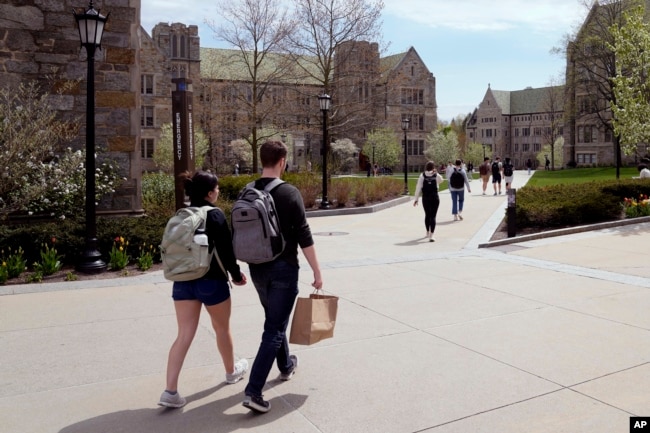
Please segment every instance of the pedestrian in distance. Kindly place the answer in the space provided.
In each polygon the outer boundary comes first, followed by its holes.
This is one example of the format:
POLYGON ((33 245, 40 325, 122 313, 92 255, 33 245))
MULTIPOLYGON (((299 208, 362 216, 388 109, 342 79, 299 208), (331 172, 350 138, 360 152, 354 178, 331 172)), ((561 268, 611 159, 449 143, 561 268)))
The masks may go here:
MULTIPOLYGON (((225 369, 226 383, 233 384, 242 379, 248 368, 248 362, 245 358, 235 362, 233 342, 229 324, 231 313, 230 289, 227 276, 219 264, 217 259, 213 254, 207 274, 199 279, 188 281, 174 281, 172 293, 178 328, 177 336, 169 351, 166 376, 166 389, 162 394, 158 404, 165 407, 180 408, 186 404, 186 400, 178 392, 178 381, 184 360, 197 330, 202 306, 210 316, 212 326, 216 335, 216 344, 225 369)), ((240 286, 246 284, 247 278, 240 270, 234 255, 230 231, 224 214, 219 208, 215 207, 207 212, 205 229, 209 246, 215 249, 225 269, 230 274, 233 284, 240 286)), ((183 180, 186 194, 190 197, 190 206, 214 206, 219 195, 218 180, 216 175, 203 171, 198 171, 191 178, 188 172, 181 175, 183 180)))
POLYGON ((490 161, 489 157, 485 157, 483 163, 479 167, 479 173, 482 183, 482 195, 486 195, 486 191, 489 179, 490 179, 490 172, 491 168, 490 161))
POLYGON ((639 176, 634 178, 645 179, 646 179, 650 178, 650 168, 649 170, 647 164, 643 163, 637 166, 637 168, 639 172, 639 176))
POLYGON ((452 213, 454 221, 463 220, 462 212, 464 205, 464 200, 465 186, 470 194, 471 192, 470 185, 465 170, 463 170, 461 166, 462 162, 460 159, 456 159, 453 171, 450 175, 448 188, 450 192, 452 203, 452 213))
POLYGON ((503 166, 500 160, 500 157, 497 156, 493 162, 491 166, 492 178, 492 183, 494 190, 494 195, 501 194, 501 188, 502 178, 503 166))
POLYGON ((422 195, 422 204, 425 214, 425 221, 426 237, 430 242, 434 242, 433 234, 436 226, 436 217, 440 202, 438 193, 439 189, 439 185, 443 182, 442 176, 437 172, 433 161, 428 161, 425 166, 425 171, 421 173, 417 181, 413 206, 417 206, 420 195, 422 195))
POLYGON ((506 191, 508 191, 511 187, 514 175, 514 167, 512 163, 510 158, 506 157, 505 160, 503 167, 503 171, 506 191))
POLYGON ((545 158, 545 170, 550 170, 550 161, 546 155, 545 158))
MULTIPOLYGON (((245 389, 244 407, 259 413, 264 413, 270 411, 271 403, 263 399, 262 392, 274 363, 276 363, 280 372, 279 379, 283 381, 290 380, 298 368, 298 356, 289 353, 289 345, 286 331, 294 304, 299 291, 298 286, 299 265, 298 256, 299 246, 313 272, 313 287, 319 291, 323 285, 322 277, 310 228, 306 218, 304 204, 299 190, 294 186, 285 182, 274 188, 270 193, 274 201, 280 226, 280 230, 286 243, 284 250, 277 258, 269 262, 257 264, 249 263, 250 277, 257 291, 265 315, 264 328, 259 348, 250 372, 248 384, 245 389)), ((267 141, 260 147, 260 159, 263 167, 262 176, 255 183, 255 188, 262 189, 273 180, 282 176, 286 164, 287 148, 281 141, 267 141)))
POLYGON ((531 175, 532 163, 532 161, 529 157, 526 162, 527 171, 529 176, 531 175))

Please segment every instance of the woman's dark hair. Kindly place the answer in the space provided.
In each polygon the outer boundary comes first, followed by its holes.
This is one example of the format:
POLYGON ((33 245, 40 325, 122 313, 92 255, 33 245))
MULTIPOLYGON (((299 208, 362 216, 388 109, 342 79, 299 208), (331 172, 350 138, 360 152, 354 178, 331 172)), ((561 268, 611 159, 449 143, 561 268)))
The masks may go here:
POLYGON ((285 144, 280 141, 270 140, 262 144, 260 148, 260 160, 262 164, 262 167, 273 167, 279 162, 282 157, 286 159, 287 153, 287 148, 285 144))
POLYGON ((425 166, 425 170, 428 171, 433 171, 433 170, 435 167, 435 163, 432 161, 428 161, 425 166))
POLYGON ((637 167, 637 168, 639 172, 643 170, 644 169, 648 168, 649 167, 645 164, 639 164, 637 167))
POLYGON ((183 182, 186 195, 190 198, 190 203, 199 203, 203 201, 210 191, 214 190, 218 184, 218 177, 212 173, 204 171, 197 171, 192 175, 186 171, 179 176, 183 182))

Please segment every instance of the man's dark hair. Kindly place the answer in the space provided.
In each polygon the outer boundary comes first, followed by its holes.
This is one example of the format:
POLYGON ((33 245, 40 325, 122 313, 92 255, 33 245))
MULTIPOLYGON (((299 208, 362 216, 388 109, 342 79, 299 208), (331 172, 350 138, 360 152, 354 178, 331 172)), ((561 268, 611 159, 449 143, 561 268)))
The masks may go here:
POLYGON ((637 168, 639 172, 643 170, 643 169, 647 169, 649 167, 645 164, 639 164, 637 167, 637 168))
POLYGON ((434 167, 435 169, 435 163, 433 161, 429 161, 426 163, 425 170, 428 171, 433 171, 434 167))
POLYGON ((262 144, 260 148, 260 159, 263 167, 272 167, 276 165, 282 158, 286 159, 287 153, 287 148, 285 144, 280 141, 274 140, 269 140, 262 144))

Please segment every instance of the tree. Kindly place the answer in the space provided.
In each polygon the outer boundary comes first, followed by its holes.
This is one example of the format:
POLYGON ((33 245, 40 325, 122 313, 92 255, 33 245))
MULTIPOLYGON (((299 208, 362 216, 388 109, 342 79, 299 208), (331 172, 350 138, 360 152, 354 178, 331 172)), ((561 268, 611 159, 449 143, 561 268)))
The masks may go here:
POLYGON ((289 57, 280 54, 287 38, 293 30, 294 25, 290 20, 286 11, 279 0, 242 0, 235 2, 228 0, 219 0, 217 4, 225 24, 217 26, 213 23, 207 22, 208 26, 215 32, 215 36, 236 48, 236 52, 232 57, 230 66, 244 73, 246 77, 245 82, 233 81, 229 91, 235 101, 235 111, 243 110, 247 120, 238 135, 249 142, 252 152, 253 173, 258 171, 258 146, 270 137, 260 134, 260 130, 269 120, 274 112, 275 105, 270 97, 264 97, 273 85, 284 80, 293 65, 289 57))
POLYGON ((591 9, 584 23, 574 36, 569 36, 563 49, 556 49, 567 57, 567 73, 565 114, 571 137, 571 159, 575 162, 575 131, 577 123, 588 125, 594 122, 599 130, 613 135, 614 151, 616 159, 616 177, 620 178, 621 154, 620 136, 614 132, 611 107, 618 106, 614 78, 617 72, 617 57, 611 48, 614 44, 612 28, 619 28, 624 25, 623 12, 640 3, 635 0, 603 0, 593 3, 585 1, 585 6, 591 9))
MULTIPOLYGON (((351 136, 351 129, 362 130, 371 130, 374 126, 371 122, 372 116, 368 116, 368 111, 374 108, 373 100, 377 98, 376 81, 378 77, 369 77, 368 70, 360 68, 348 68, 344 66, 348 57, 359 54, 357 45, 363 41, 378 41, 381 35, 380 20, 384 5, 381 0, 294 0, 294 21, 296 26, 296 32, 289 35, 289 49, 294 62, 311 81, 318 83, 323 87, 323 92, 331 96, 333 103, 330 111, 328 125, 332 136, 351 136)), ((314 112, 317 122, 321 121, 318 113, 314 112)))
MULTIPOLYGON (((73 151, 68 145, 77 137, 79 125, 74 118, 70 123, 61 121, 52 105, 52 98, 56 98, 73 87, 74 82, 63 82, 58 93, 48 94, 35 82, 21 83, 17 88, 7 87, 0 89, 0 167, 4 168, 0 181, 0 212, 3 217, 12 212, 22 211, 62 218, 76 214, 85 204, 85 154, 82 150, 73 151)), ((114 192, 121 180, 117 172, 119 168, 108 162, 104 162, 96 166, 96 200, 100 199, 103 195, 114 192)))
POLYGON ((463 158, 467 162, 473 162, 474 167, 478 167, 483 161, 483 157, 484 153, 483 151, 483 147, 481 143, 474 142, 470 142, 468 145, 463 158))
POLYGON ((644 18, 644 6, 639 6, 624 13, 625 25, 619 27, 613 26, 611 30, 614 40, 611 48, 617 57, 616 75, 613 79, 615 100, 611 103, 611 108, 614 115, 613 124, 615 133, 621 137, 622 151, 627 155, 637 152, 637 144, 650 142, 650 87, 650 72, 647 68, 650 64, 650 25, 644 18))
POLYGON ((332 173, 342 173, 351 171, 357 164, 357 160, 353 157, 357 150, 357 146, 349 139, 341 139, 331 143, 331 149, 329 162, 332 173))
POLYGON ((538 162, 538 166, 543 167, 545 166, 546 157, 550 155, 550 159, 556 161, 560 167, 563 165, 563 157, 564 153, 563 149, 564 143, 564 137, 558 137, 552 147, 549 143, 543 145, 540 152, 536 154, 536 159, 538 162))
MULTIPOLYGON (((173 140, 172 127, 171 123, 166 123, 161 126, 161 131, 160 138, 157 145, 154 150, 153 156, 153 160, 160 170, 170 173, 174 173, 173 146, 173 140)), ((204 160, 208 150, 208 141, 201 130, 194 130, 195 161, 195 167, 198 169, 203 168, 204 160)))
POLYGON ((449 130, 445 133, 445 130, 438 130, 429 134, 426 139, 428 146, 425 150, 425 156, 436 163, 436 165, 445 164, 449 161, 453 162, 460 157, 460 149, 456 132, 449 130))
POLYGON ((394 167, 399 161, 401 150, 401 145, 393 130, 389 128, 379 128, 373 130, 368 134, 366 142, 362 149, 363 154, 371 157, 374 150, 375 163, 380 167, 394 167))
MULTIPOLYGON (((551 85, 545 88, 543 98, 543 109, 549 120, 549 126, 542 128, 542 136, 543 142, 542 147, 548 146, 551 150, 544 153, 551 154, 551 170, 554 170, 556 165, 556 156, 558 153, 555 149, 555 144, 558 139, 562 137, 562 131, 564 123, 563 110, 563 104, 564 86, 556 85, 555 80, 551 80, 551 85)), ((558 162, 558 166, 562 166, 562 162, 558 162)), ((561 156, 559 161, 564 160, 561 156)), ((565 142, 562 139, 562 144, 565 142)))

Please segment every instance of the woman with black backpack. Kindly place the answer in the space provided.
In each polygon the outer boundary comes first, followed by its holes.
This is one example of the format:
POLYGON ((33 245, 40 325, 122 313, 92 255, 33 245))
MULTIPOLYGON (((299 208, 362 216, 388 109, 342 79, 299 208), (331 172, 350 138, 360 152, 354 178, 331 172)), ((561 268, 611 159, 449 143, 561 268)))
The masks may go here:
POLYGON ((425 167, 425 172, 421 173, 418 179, 414 196, 415 198, 413 206, 417 206, 419 196, 422 195, 422 203, 425 214, 425 219, 426 237, 430 242, 434 242, 433 234, 435 230, 436 222, 436 217, 440 202, 438 192, 438 185, 443 182, 442 176, 436 171, 434 161, 428 161, 425 167))

